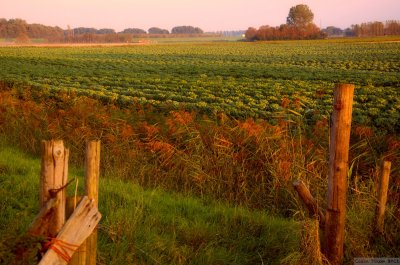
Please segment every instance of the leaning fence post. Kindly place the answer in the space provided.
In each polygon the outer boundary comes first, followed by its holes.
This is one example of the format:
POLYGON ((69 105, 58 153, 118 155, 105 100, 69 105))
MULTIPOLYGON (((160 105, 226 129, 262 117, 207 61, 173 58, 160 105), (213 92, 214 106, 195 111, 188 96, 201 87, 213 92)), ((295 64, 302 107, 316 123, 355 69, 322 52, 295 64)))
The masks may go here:
POLYGON ((318 218, 318 222, 320 227, 323 228, 325 225, 325 217, 323 213, 319 208, 317 203, 306 186, 303 181, 299 180, 295 180, 292 185, 295 189, 299 195, 301 199, 307 208, 311 217, 316 218, 318 218))
POLYGON ((101 218, 101 215, 98 210, 93 201, 93 200, 88 199, 86 195, 81 201, 74 212, 58 234, 51 242, 51 246, 40 261, 39 265, 67 265, 69 262, 71 257, 76 250, 92 232, 94 230, 101 218))
MULTIPOLYGON (((86 246, 85 241, 75 252, 72 256, 70 261, 69 261, 68 265, 86 265, 86 246)), ((82 196, 71 196, 66 198, 66 219, 69 219, 81 201, 82 200, 82 196)))
POLYGON ((343 257, 344 231, 345 225, 346 196, 348 169, 348 157, 350 134, 352 115, 352 106, 354 91, 354 85, 348 84, 336 84, 334 91, 334 95, 331 132, 330 138, 329 157, 328 200, 326 215, 325 238, 325 251, 328 259, 332 265, 341 264, 343 257))
POLYGON ((68 166, 69 150, 65 148, 62 140, 53 140, 49 141, 42 141, 42 157, 41 166, 40 189, 40 194, 39 196, 41 209, 51 198, 55 198, 57 202, 54 211, 51 222, 47 223, 48 227, 42 231, 47 230, 46 236, 55 237, 65 223, 65 203, 66 197, 65 186, 67 182, 68 172, 68 166))
MULTIPOLYGON (((85 162, 85 193, 90 199, 94 199, 95 206, 98 207, 98 194, 99 184, 100 162, 100 141, 89 141, 86 147, 85 162)), ((86 241, 86 251, 87 249, 86 258, 86 265, 96 265, 97 239, 97 230, 94 230, 93 232, 86 241)))
POLYGON ((378 189, 377 202, 375 214, 375 231, 379 233, 383 233, 384 229, 384 217, 387 199, 387 195, 389 183, 389 179, 391 167, 391 162, 387 161, 382 162, 381 171, 378 189))

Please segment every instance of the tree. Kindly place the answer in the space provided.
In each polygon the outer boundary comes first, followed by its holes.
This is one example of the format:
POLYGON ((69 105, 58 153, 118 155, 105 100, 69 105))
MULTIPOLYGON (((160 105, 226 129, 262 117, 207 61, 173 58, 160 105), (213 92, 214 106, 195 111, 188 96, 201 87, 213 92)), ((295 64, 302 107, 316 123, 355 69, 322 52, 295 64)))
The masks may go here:
POLYGON ((137 28, 126 28, 128 29, 125 29, 121 32, 119 33, 128 34, 147 34, 147 32, 145 30, 137 28))
POLYGON ((3 38, 8 37, 7 33, 7 29, 8 23, 6 19, 2 18, 0 18, 0 38, 3 38))
POLYGON ((345 32, 341 29, 337 27, 333 26, 329 26, 323 30, 321 30, 329 36, 342 36, 344 33, 345 32))
POLYGON ((355 33, 353 29, 351 28, 346 28, 344 31, 344 36, 349 37, 354 37, 355 35, 355 33))
POLYGON ((169 31, 165 29, 163 29, 156 27, 152 27, 148 29, 148 33, 151 34, 169 34, 169 31))
POLYGON ((97 34, 114 34, 116 33, 114 29, 105 28, 97 30, 97 34))
POLYGON ((400 35, 400 21, 392 20, 388 20, 390 21, 386 21, 385 26, 385 35, 400 35))
POLYGON ((171 33, 174 34, 203 34, 203 30, 197 27, 189 26, 179 26, 172 28, 171 33))
POLYGON ((304 4, 300 4, 290 8, 290 10, 287 19, 287 24, 298 28, 302 28, 313 22, 314 15, 308 6, 304 4))
POLYGON ((257 29, 253 27, 249 27, 245 33, 245 37, 247 40, 251 40, 251 41, 255 40, 257 32, 257 29))
POLYGON ((15 41, 15 43, 20 44, 25 44, 30 43, 30 40, 27 34, 23 32, 21 32, 17 37, 15 41))
POLYGON ((97 29, 93 28, 79 27, 78 28, 74 28, 73 31, 74 35, 89 34, 95 34, 97 33, 97 29))
POLYGON ((19 19, 10 19, 9 21, 8 19, 7 32, 7 37, 12 38, 16 38, 21 34, 27 34, 27 24, 25 20, 19 19))

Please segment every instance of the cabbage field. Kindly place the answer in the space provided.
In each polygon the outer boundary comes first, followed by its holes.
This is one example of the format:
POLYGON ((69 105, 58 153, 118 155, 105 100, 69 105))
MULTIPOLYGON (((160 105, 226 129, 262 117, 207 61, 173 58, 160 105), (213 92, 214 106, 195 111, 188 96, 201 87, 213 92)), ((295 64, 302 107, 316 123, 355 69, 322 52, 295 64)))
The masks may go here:
POLYGON ((238 42, 216 43, 156 44, 136 46, 106 47, 0 47, 0 80, 31 85, 41 89, 70 91, 96 98, 106 102, 115 102, 123 106, 134 103, 149 104, 162 110, 169 109, 179 109, 194 110, 206 113, 218 113, 223 112, 238 118, 254 117, 272 120, 283 111, 282 102, 286 102, 293 113, 312 121, 328 116, 331 108, 332 90, 335 83, 341 82, 352 83, 356 85, 353 119, 355 123, 374 127, 393 132, 400 131, 400 43, 393 41, 356 41, 322 40, 320 41, 297 41, 250 43, 238 42))

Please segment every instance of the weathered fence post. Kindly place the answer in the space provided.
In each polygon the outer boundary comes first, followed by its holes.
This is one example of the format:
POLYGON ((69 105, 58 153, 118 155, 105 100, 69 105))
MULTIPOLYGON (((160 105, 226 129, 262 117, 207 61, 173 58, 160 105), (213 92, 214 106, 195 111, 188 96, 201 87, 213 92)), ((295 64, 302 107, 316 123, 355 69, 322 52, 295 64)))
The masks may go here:
MULTIPOLYGON (((85 169, 85 193, 90 199, 94 199, 95 206, 98 207, 98 194, 99 184, 100 162, 100 141, 89 141, 86 146, 85 169)), ((96 265, 97 243, 97 230, 94 230, 93 232, 86 241, 86 252, 87 250, 86 259, 86 265, 96 265)))
POLYGON ((323 213, 319 208, 315 200, 309 190, 304 183, 300 180, 295 180, 292 185, 295 189, 299 195, 301 199, 306 206, 309 212, 310 216, 314 218, 318 218, 319 227, 323 228, 325 225, 325 217, 323 213))
POLYGON ((58 234, 57 238, 53 238, 46 253, 40 261, 39 265, 65 265, 69 263, 71 257, 76 250, 93 231, 101 218, 101 215, 95 205, 93 200, 89 199, 85 195, 76 209, 58 234))
POLYGON ((42 141, 42 155, 40 183, 40 202, 41 210, 32 223, 28 231, 29 236, 43 236, 50 239, 43 245, 42 251, 47 251, 39 263, 42 265, 62 265, 71 264, 76 265, 95 264, 96 260, 97 234, 95 230, 102 215, 97 210, 98 202, 99 170, 100 164, 100 142, 92 142, 88 143, 86 148, 85 169, 86 181, 85 193, 91 197, 85 196, 81 200, 81 197, 74 197, 66 198, 66 190, 67 184, 69 151, 64 148, 63 141, 58 140, 56 141, 42 141), (77 201, 80 201, 76 208, 77 201), (88 252, 85 251, 88 246, 88 252), (64 221, 68 218, 67 222, 64 221))
POLYGON ((377 202, 375 214, 375 232, 382 233, 383 233, 384 229, 384 217, 387 199, 388 188, 389 184, 389 179, 391 167, 391 162, 387 161, 384 161, 381 166, 381 172, 379 182, 377 198, 377 202))
POLYGON ((44 207, 48 201, 52 198, 56 199, 56 203, 51 221, 47 225, 49 226, 45 229, 41 229, 44 231, 47 229, 46 236, 55 237, 65 223, 65 205, 66 195, 65 186, 67 182, 68 172, 68 166, 69 150, 64 148, 63 140, 53 140, 51 141, 42 141, 42 148, 41 176, 40 181, 40 208, 44 207))
POLYGON ((354 91, 354 85, 348 84, 336 84, 334 91, 334 95, 332 119, 329 153, 330 157, 329 162, 328 193, 328 201, 326 213, 325 238, 325 251, 328 259, 332 265, 341 264, 343 257, 344 231, 345 225, 346 196, 348 169, 348 156, 352 115, 352 106, 354 91))
MULTIPOLYGON (((86 244, 84 243, 80 245, 80 246, 72 256, 70 261, 69 261, 68 265, 85 265, 86 263, 86 244)), ((73 197, 75 196, 69 197, 67 197, 66 202, 66 219, 67 219, 72 215, 76 208, 79 203, 81 202, 82 198, 81 196, 73 197)))
POLYGON ((41 209, 39 213, 32 222, 28 230, 27 234, 33 236, 48 236, 48 227, 51 222, 54 215, 54 210, 56 206, 57 208, 57 202, 55 198, 51 198, 41 209))

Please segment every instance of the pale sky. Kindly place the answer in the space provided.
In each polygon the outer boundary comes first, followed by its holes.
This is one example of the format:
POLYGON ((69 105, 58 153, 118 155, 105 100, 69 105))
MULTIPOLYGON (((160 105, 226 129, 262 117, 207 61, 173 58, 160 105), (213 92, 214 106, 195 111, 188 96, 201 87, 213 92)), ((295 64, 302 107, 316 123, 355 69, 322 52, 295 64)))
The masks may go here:
POLYGON ((0 18, 21 18, 30 23, 38 23, 53 26, 58 26, 66 30, 68 24, 73 28, 78 27, 110 28, 120 31, 126 28, 141 28, 145 30, 154 26, 170 30, 175 26, 187 25, 199 27, 206 31, 229 30, 244 30, 251 26, 257 28, 262 25, 276 26, 285 23, 290 7, 300 4, 307 4, 314 13, 314 23, 321 27, 334 26, 345 28, 358 23, 376 21, 385 21, 391 19, 400 20, 400 0, 277 0, 273 1, 263 0, 199 0, 195 1, 185 0, 55 0, 0 0, 0 18))

